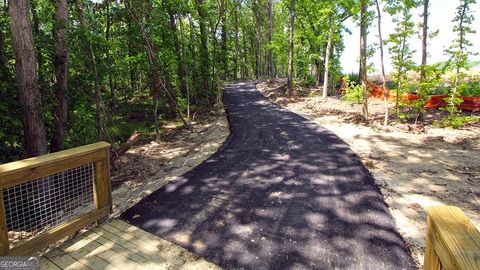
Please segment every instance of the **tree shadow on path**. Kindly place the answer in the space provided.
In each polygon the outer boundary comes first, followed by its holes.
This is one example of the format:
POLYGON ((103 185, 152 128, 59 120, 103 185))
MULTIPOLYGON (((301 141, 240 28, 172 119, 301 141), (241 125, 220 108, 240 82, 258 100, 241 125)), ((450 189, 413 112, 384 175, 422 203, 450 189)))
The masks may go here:
POLYGON ((122 218, 130 223, 182 246, 226 269, 413 269, 413 262, 403 240, 398 234, 384 201, 370 174, 358 158, 341 139, 332 133, 300 116, 285 110, 267 101, 255 88, 254 83, 238 83, 225 88, 224 100, 231 127, 231 135, 222 148, 209 159, 176 181, 156 191, 123 214, 122 218))

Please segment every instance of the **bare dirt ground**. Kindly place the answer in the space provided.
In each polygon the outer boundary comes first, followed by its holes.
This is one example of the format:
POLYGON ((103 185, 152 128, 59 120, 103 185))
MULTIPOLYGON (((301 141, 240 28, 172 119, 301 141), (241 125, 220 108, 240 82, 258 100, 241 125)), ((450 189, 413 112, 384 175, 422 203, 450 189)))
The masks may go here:
POLYGON ((123 212, 154 191, 187 172, 205 160, 218 150, 229 135, 228 121, 223 107, 201 121, 194 122, 191 131, 179 128, 174 125, 166 126, 160 142, 149 140, 143 141, 132 147, 116 161, 112 168, 113 200, 113 212, 112 217, 117 217, 123 212))
POLYGON ((412 254, 418 266, 422 267, 425 246, 426 224, 426 208, 435 205, 453 205, 461 208, 479 229, 480 227, 480 128, 477 123, 457 130, 442 128, 436 128, 429 124, 420 128, 407 124, 394 123, 387 127, 382 126, 383 103, 378 100, 370 100, 369 108, 374 120, 370 124, 362 122, 361 105, 348 103, 332 97, 325 100, 318 96, 285 98, 284 81, 272 81, 257 84, 257 88, 272 101, 331 130, 349 144, 354 152, 358 155, 373 175, 385 198, 399 231, 403 236, 411 248, 412 254))

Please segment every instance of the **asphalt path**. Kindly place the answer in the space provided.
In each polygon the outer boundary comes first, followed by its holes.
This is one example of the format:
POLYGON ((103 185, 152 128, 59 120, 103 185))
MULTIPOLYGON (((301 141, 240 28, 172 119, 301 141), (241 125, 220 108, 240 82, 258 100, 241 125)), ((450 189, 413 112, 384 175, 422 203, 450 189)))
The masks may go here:
POLYGON ((371 175, 348 145, 330 131, 300 116, 269 102, 257 91, 253 82, 243 82, 226 87, 223 98, 230 125, 231 135, 219 151, 203 163, 179 179, 154 192, 122 215, 123 220, 186 248, 226 269, 414 269, 414 264, 404 241, 398 233, 381 194, 371 175))

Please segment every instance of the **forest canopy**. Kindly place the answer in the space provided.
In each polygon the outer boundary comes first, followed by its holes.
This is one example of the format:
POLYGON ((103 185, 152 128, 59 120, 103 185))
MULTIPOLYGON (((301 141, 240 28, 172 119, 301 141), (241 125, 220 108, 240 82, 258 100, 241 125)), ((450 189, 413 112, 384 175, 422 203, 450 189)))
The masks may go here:
POLYGON ((165 121, 176 119, 188 127, 194 114, 211 110, 221 99, 221 89, 225 82, 242 79, 288 78, 289 95, 294 87, 321 87, 323 97, 334 94, 343 77, 340 58, 345 49, 343 36, 352 30, 345 27, 345 20, 353 20, 361 30, 361 40, 348 48, 360 51, 360 71, 349 79, 359 85, 356 96, 364 103, 364 115, 368 119, 368 108, 365 82, 370 68, 367 62, 373 51, 385 47, 392 57, 391 83, 397 91, 409 92, 413 89, 420 96, 416 109, 421 117, 426 95, 440 88, 439 76, 450 72, 453 86, 447 90, 451 112, 456 113, 455 107, 461 94, 480 95, 478 85, 465 80, 474 53, 470 49, 469 35, 475 31, 474 17, 469 10, 476 0, 458 0, 458 9, 451 14, 456 26, 449 30, 457 36, 447 51, 451 60, 445 64, 427 63, 423 58, 427 53, 427 43, 435 34, 428 29, 428 0, 334 0, 138 0, 3 0, 0 4, 0 145, 0 163, 57 151, 103 140, 118 146, 137 130, 153 134, 159 139, 160 128, 165 121), (397 32, 376 40, 366 40, 367 32, 380 30, 373 27, 375 19, 381 27, 381 14, 392 14, 397 32), (424 50, 420 66, 414 63, 408 39, 423 35, 424 50), (419 72, 419 81, 413 86, 406 75, 410 72, 419 72), (412 16, 423 16, 422 26, 412 23, 412 16), (424 6, 424 14, 414 14, 412 10, 424 6))

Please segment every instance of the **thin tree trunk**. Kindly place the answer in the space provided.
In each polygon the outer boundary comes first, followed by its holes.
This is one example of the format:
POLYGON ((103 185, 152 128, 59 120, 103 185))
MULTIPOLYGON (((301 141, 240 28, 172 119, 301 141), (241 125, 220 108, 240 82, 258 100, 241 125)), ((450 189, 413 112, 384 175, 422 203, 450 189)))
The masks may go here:
POLYGON ((367 27, 368 29, 367 20, 367 0, 361 0, 360 3, 361 18, 360 27, 360 64, 359 75, 362 87, 363 102, 362 109, 362 113, 365 120, 368 121, 369 116, 368 109, 368 90, 366 85, 367 75, 366 67, 367 57, 367 27))
POLYGON ((242 36, 243 46, 243 55, 242 72, 242 78, 246 78, 249 77, 249 72, 247 64, 248 62, 248 56, 247 41, 244 32, 243 38, 242 36))
MULTIPOLYGON (((128 48, 129 64, 130 86, 131 93, 135 93, 137 88, 137 81, 138 77, 137 74, 136 69, 133 65, 133 60, 131 60, 133 57, 135 53, 134 52, 133 44, 131 39, 128 39, 127 43, 128 48)), ((132 24, 131 26, 131 21, 132 20, 128 19, 126 21, 129 34, 129 35, 133 35, 132 24)), ((124 96, 125 100, 127 99, 127 96, 124 96)))
MULTIPOLYGON (((400 81, 396 90, 396 100, 395 109, 397 118, 396 121, 400 120, 399 119, 400 111, 399 112, 400 100, 400 90, 403 85, 400 81)), ((407 39, 406 35, 402 40, 401 43, 399 59, 400 59, 402 63, 404 60, 405 54, 405 50, 407 39)), ((405 72, 401 66, 400 69, 398 71, 398 78, 401 78, 404 74, 406 71, 405 72)), ((405 28, 407 27, 405 24, 405 28)))
POLYGON ((385 113, 384 116, 384 126, 388 125, 389 112, 388 105, 387 94, 386 77, 385 73, 384 56, 384 51, 382 34, 381 23, 381 11, 380 7, 379 0, 375 0, 377 10, 378 26, 380 53, 381 67, 383 86, 382 84, 383 90, 383 97, 385 113))
POLYGON ((186 65, 187 54, 184 41, 186 38, 185 39, 185 34, 183 21, 180 17, 179 24, 179 30, 180 38, 182 41, 179 45, 181 53, 180 54, 181 59, 181 63, 183 66, 184 74, 185 88, 186 94, 185 92, 186 98, 186 119, 189 124, 189 128, 191 129, 192 128, 190 120, 190 88, 188 78, 188 74, 191 74, 193 72, 193 68, 190 73, 188 71, 188 69, 186 65))
POLYGON ((117 104, 116 99, 116 90, 113 81, 112 72, 112 68, 113 64, 110 57, 110 40, 111 24, 110 5, 110 1, 105 1, 106 3, 106 27, 105 36, 107 43, 107 50, 106 55, 107 63, 109 66, 108 78, 109 84, 110 93, 111 95, 110 106, 113 112, 117 111, 116 110, 117 104))
POLYGON ((330 57, 330 53, 332 45, 333 27, 333 14, 331 14, 329 20, 329 29, 327 45, 325 53, 324 74, 323 94, 323 98, 326 99, 328 94, 329 75, 330 57))
POLYGON ((12 36, 13 47, 15 55, 15 62, 17 77, 17 83, 20 101, 22 108, 23 116, 24 144, 27 155, 31 157, 42 155, 47 153, 47 147, 44 122, 42 114, 41 95, 39 90, 38 77, 37 77, 35 48, 31 26, 29 18, 29 0, 16 0, 9 2, 10 25, 12 36))
POLYGON ((159 138, 159 126, 157 114, 158 110, 158 101, 162 88, 174 110, 174 111, 184 124, 189 127, 189 123, 186 121, 178 107, 176 96, 170 89, 169 77, 164 74, 164 69, 162 64, 158 62, 155 47, 153 41, 148 35, 145 23, 145 18, 138 16, 143 16, 147 17, 151 15, 147 14, 137 14, 132 8, 135 6, 129 1, 125 1, 127 10, 131 19, 132 19, 140 26, 140 33, 144 41, 150 66, 150 70, 153 82, 151 87, 155 105, 154 112, 155 122, 156 124, 157 138, 159 138))
POLYGON ((262 54, 262 24, 260 10, 260 5, 258 0, 254 1, 253 10, 253 11, 255 15, 255 48, 254 46, 256 63, 255 76, 257 81, 262 74, 263 67, 262 54))
POLYGON ((207 99, 207 103, 209 103, 209 59, 207 43, 208 41, 208 36, 206 23, 207 17, 205 10, 204 4, 204 0, 196 0, 196 5, 199 16, 200 36, 201 41, 200 52, 200 70, 202 78, 202 85, 207 99))
POLYGON ((0 14, 0 80, 6 80, 7 74, 7 67, 6 65, 7 63, 5 51, 5 41, 4 30, 3 30, 5 26, 4 26, 2 18, 3 14, 3 7, 1 7, 0 14))
POLYGON ((420 74, 420 81, 423 82, 425 78, 425 71, 424 67, 426 66, 427 62, 427 50, 428 30, 428 16, 429 0, 423 0, 423 4, 424 8, 423 13, 422 37, 422 57, 421 64, 422 66, 420 74))
POLYGON ((235 81, 238 77, 238 73, 239 59, 241 59, 242 58, 238 55, 242 52, 240 52, 239 37, 238 18, 238 11, 239 5, 236 0, 234 0, 235 7, 234 12, 234 25, 235 45, 235 53, 234 57, 233 76, 234 74, 233 78, 235 81))
MULTIPOLYGON (((194 100, 195 104, 198 104, 198 101, 197 88, 195 88, 197 77, 196 57, 195 46, 195 36, 194 34, 195 30, 193 22, 191 17, 189 17, 190 37, 189 35, 190 41, 190 49, 191 57, 192 61, 191 74, 192 87, 194 91, 194 100)), ((191 92, 189 86, 189 93, 191 92)))
MULTIPOLYGON (((90 59, 93 69, 95 80, 95 95, 96 115, 97 137, 97 142, 105 139, 106 132, 105 121, 105 117, 104 113, 103 102, 101 94, 101 85, 99 76, 98 72, 97 63, 92 44, 90 41, 87 41, 87 54, 90 59)), ((76 0, 75 3, 78 15, 80 21, 80 25, 84 30, 88 30, 85 20, 83 12, 83 3, 80 2, 83 0, 76 0)))
POLYGON ((68 16, 69 16, 67 4, 67 0, 54 0, 55 6, 55 20, 53 34, 55 42, 54 45, 54 59, 53 61, 55 73, 54 110, 54 135, 51 142, 50 148, 52 152, 63 150, 66 133, 66 128, 68 116, 68 111, 66 95, 68 86, 68 16))
POLYGON ((178 31, 175 16, 171 11, 169 15, 170 17, 170 25, 172 32, 172 36, 174 43, 178 65, 177 68, 177 73, 180 83, 180 91, 185 94, 187 92, 186 71, 184 60, 182 56, 182 50, 178 37, 178 31))
POLYGON ((275 75, 274 62, 273 52, 273 48, 271 47, 273 38, 273 23, 274 17, 273 0, 269 0, 268 3, 269 22, 269 26, 268 39, 270 47, 268 51, 268 73, 270 77, 274 77, 275 75))
POLYGON ((237 79, 238 77, 238 71, 239 59, 241 59, 241 51, 239 43, 239 36, 238 17, 238 13, 239 5, 236 0, 234 0, 235 7, 234 12, 234 22, 235 42, 235 53, 234 60, 233 75, 234 73, 233 79, 237 79))
MULTIPOLYGON (((422 58, 421 62, 420 81, 421 87, 419 95, 420 98, 424 103, 426 98, 425 93, 425 87, 421 85, 425 80, 426 77, 425 68, 427 64, 427 48, 428 42, 427 44, 428 38, 428 16, 429 0, 424 0, 423 3, 424 8, 423 13, 422 37, 422 58)), ((419 112, 415 122, 417 123, 417 121, 423 122, 425 117, 425 113, 422 108, 419 108, 419 112)))
POLYGON ((463 26, 467 13, 468 1, 463 1, 463 3, 460 15, 459 22, 459 28, 460 34, 458 43, 459 47, 459 51, 456 56, 454 78, 454 85, 453 90, 450 95, 450 102, 451 109, 450 113, 453 114, 455 113, 455 99, 457 99, 460 76, 460 72, 462 57, 464 53, 465 31, 463 26))
POLYGON ((293 69, 294 63, 293 59, 294 55, 294 40, 295 20, 295 16, 296 0, 290 0, 290 24, 289 45, 288 67, 287 89, 287 92, 289 96, 292 94, 293 82, 293 69))
POLYGON ((220 4, 221 22, 221 65, 222 69, 220 73, 220 79, 225 80, 228 73, 227 50, 227 22, 226 13, 225 0, 220 0, 221 6, 220 4))
MULTIPOLYGON (((46 83, 42 75, 41 71, 43 70, 44 62, 43 53, 42 55, 41 47, 39 44, 35 44, 36 53, 37 59, 38 70, 37 74, 39 81, 39 86, 41 93, 45 95, 47 94, 46 87, 46 83)), ((34 1, 30 1, 33 24, 34 39, 35 41, 35 36, 38 37, 43 38, 43 32, 42 32, 40 27, 40 23, 36 6, 35 5, 35 1, 33 0, 34 1)))

